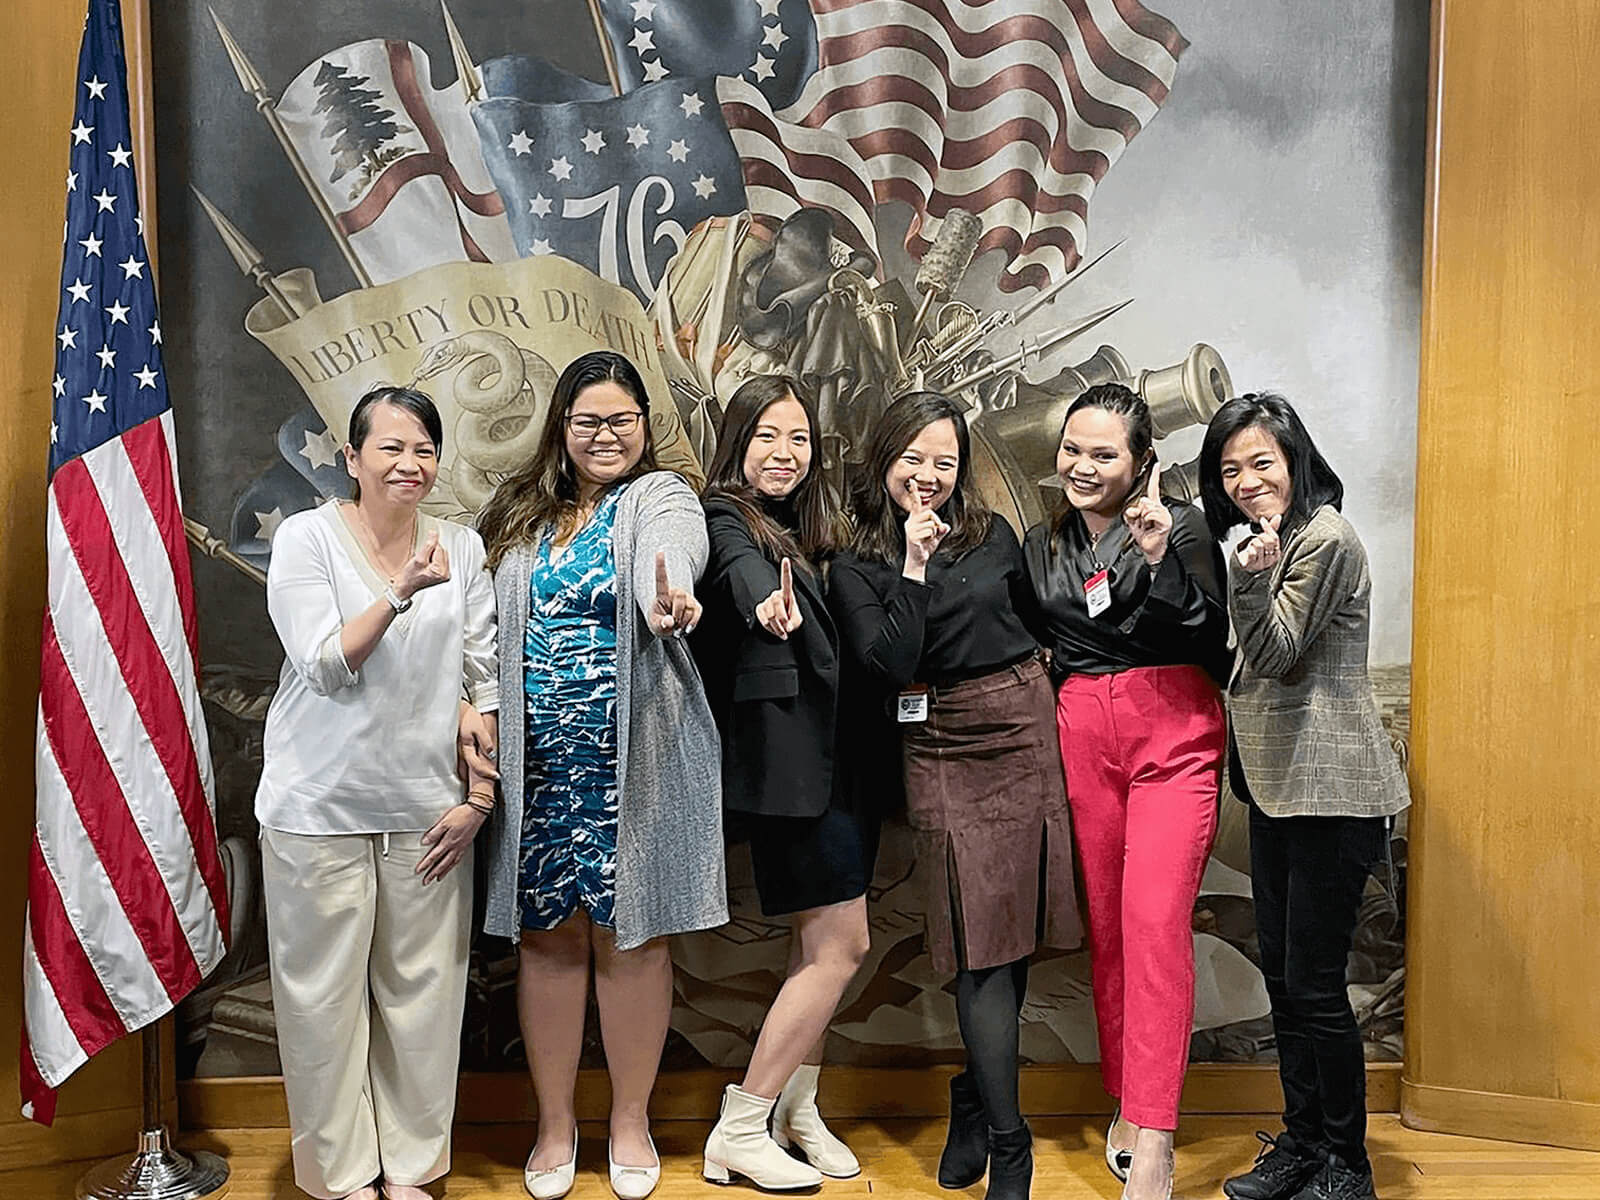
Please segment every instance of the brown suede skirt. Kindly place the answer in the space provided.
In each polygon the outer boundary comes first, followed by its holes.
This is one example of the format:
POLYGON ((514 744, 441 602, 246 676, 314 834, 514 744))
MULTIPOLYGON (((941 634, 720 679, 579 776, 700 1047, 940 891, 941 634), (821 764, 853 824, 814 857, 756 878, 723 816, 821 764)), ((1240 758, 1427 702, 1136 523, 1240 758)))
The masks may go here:
POLYGON ((918 872, 925 886, 927 936, 932 963, 941 972, 992 967, 1030 956, 1040 945, 1071 950, 1082 943, 1083 930, 1075 894, 1070 826, 1051 684, 1040 661, 1034 659, 931 693, 927 722, 902 724, 908 819, 916 842, 918 872))

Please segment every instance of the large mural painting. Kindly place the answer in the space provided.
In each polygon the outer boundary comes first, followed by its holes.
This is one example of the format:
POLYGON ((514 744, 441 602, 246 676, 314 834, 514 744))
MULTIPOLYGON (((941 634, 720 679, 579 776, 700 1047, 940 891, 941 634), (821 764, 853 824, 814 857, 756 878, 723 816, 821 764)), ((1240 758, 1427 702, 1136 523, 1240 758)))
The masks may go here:
MULTIPOLYGON (((879 412, 912 386, 947 390, 966 406, 981 487, 1020 532, 1051 508, 1054 443, 1066 405, 1090 383, 1125 380, 1154 410, 1167 492, 1192 498, 1200 427, 1233 392, 1274 386, 1294 398, 1350 486, 1349 509, 1374 552, 1376 675, 1398 750, 1405 751, 1426 4, 1362 0, 1325 16, 1314 7, 1169 0, 1157 12, 1133 0, 521 0, 170 1, 154 11, 162 301, 203 627, 204 685, 234 908, 234 946, 222 970, 183 1006, 181 1067, 199 1075, 273 1074, 277 1068, 252 808, 263 722, 281 656, 264 611, 263 576, 281 520, 349 489, 339 453, 351 406, 375 382, 414 383, 434 397, 446 421, 445 452, 431 510, 467 520, 532 448, 559 369, 583 350, 610 346, 637 362, 652 393, 651 423, 663 461, 695 480, 714 449, 721 404, 751 375, 787 370, 821 397, 823 470, 843 489, 879 412)), ((870 902, 874 948, 830 1036, 839 1063, 914 1065, 958 1056, 953 999, 925 954, 909 832, 891 820, 870 902)), ((786 966, 787 928, 760 917, 746 859, 730 850, 731 924, 676 941, 677 993, 666 1068, 742 1064, 786 966)), ((1241 810, 1231 799, 1193 923, 1200 981, 1193 1051, 1201 1059, 1258 1060, 1274 1053, 1255 950, 1241 810)), ((1372 883, 1351 969, 1358 1013, 1373 1057, 1399 1056, 1404 837, 1393 869, 1372 883)), ((1034 1063, 1096 1058, 1085 953, 1044 956, 1032 973, 1022 1052, 1034 1063)), ((512 946, 480 938, 471 970, 464 1066, 520 1069, 512 946)))

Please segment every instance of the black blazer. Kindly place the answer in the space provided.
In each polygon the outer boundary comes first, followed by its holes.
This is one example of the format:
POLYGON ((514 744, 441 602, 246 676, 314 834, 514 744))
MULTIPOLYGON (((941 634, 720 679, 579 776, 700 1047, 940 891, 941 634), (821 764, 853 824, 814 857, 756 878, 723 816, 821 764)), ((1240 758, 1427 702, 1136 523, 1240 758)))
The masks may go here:
POLYGON ((699 586, 704 611, 691 643, 721 737, 724 805, 730 811, 772 816, 817 817, 829 807, 836 781, 839 685, 839 643, 836 628, 824 602, 822 580, 809 570, 792 563, 793 582, 803 624, 784 641, 756 623, 755 608, 780 586, 779 568, 756 543, 738 509, 714 498, 704 503, 710 546, 710 561, 699 586))

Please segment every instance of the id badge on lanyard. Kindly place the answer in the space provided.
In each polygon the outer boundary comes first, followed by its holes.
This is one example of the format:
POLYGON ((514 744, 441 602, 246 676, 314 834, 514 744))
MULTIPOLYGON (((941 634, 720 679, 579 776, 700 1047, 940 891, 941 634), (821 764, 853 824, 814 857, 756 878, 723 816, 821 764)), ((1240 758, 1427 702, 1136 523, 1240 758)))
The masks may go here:
POLYGON ((1089 616, 1094 619, 1110 608, 1112 601, 1108 568, 1101 566, 1098 570, 1087 578, 1083 586, 1083 590, 1089 616))

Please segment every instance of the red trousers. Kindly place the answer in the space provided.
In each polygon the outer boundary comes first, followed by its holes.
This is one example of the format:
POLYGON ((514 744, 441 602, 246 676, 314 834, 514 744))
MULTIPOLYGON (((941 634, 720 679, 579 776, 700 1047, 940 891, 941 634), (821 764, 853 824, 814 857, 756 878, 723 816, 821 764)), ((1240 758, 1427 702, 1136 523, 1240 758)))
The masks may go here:
POLYGON ((1104 1088, 1121 1101, 1124 1118, 1140 1127, 1176 1130, 1180 1095, 1187 1064, 1194 1003, 1192 912, 1217 822, 1221 770, 1226 742, 1224 709, 1216 684, 1197 666, 1136 668, 1108 675, 1068 677, 1058 692, 1057 718, 1069 798, 1087 901, 1093 989, 1104 1088))

